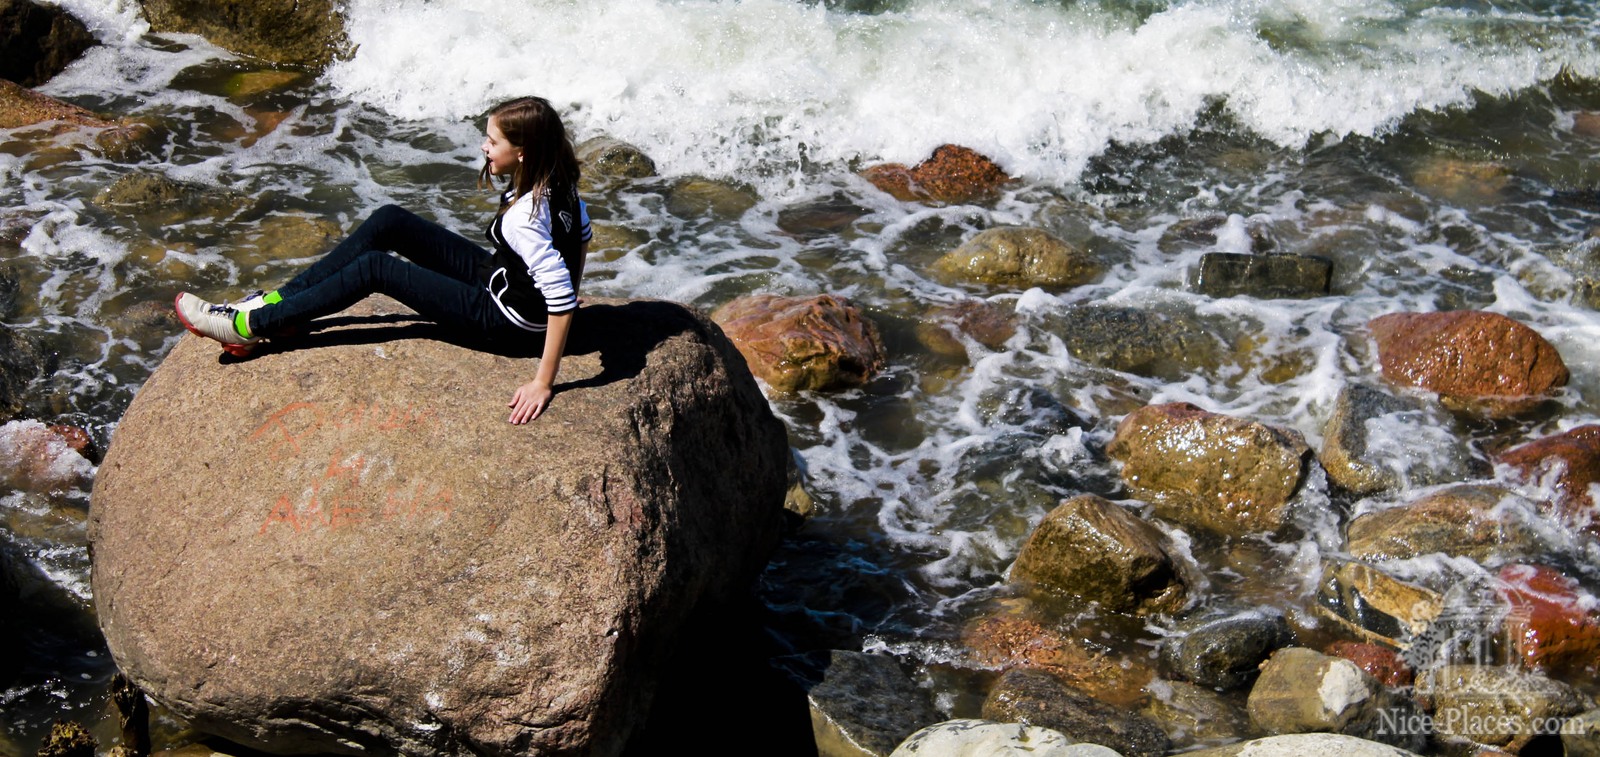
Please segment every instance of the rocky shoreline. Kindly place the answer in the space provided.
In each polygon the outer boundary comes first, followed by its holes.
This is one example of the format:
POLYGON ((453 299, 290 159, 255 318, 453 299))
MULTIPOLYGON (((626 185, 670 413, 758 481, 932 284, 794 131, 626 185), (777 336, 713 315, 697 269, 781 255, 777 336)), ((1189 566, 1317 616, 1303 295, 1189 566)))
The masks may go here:
MULTIPOLYGON (((973 718, 948 720, 893 657, 844 650, 775 662, 806 698, 818 754, 931 755, 1023 749, 1058 755, 1243 754, 1327 755, 1599 753, 1600 608, 1562 556, 1589 549, 1596 529, 1591 487, 1600 481, 1600 431, 1588 424, 1532 440, 1497 433, 1503 420, 1561 413, 1556 397, 1575 369, 1534 329, 1498 313, 1456 311, 1383 313, 1346 338, 1345 350, 1372 355, 1380 371, 1344 387, 1327 421, 1320 450, 1295 431, 1185 403, 1144 404, 1132 393, 1109 444, 1093 452, 1117 463, 1124 499, 1085 495, 1064 501, 1027 535, 1009 575, 1012 595, 966 625, 960 642, 989 687, 973 718), (1338 531, 1338 550, 1299 567, 1315 586, 1307 606, 1232 606, 1215 603, 1192 543, 1247 542, 1329 526, 1338 531), (1165 639, 1151 656, 1110 655, 1073 625, 1086 607, 1160 630, 1165 639), (1471 561, 1481 573, 1416 581, 1393 563, 1433 555, 1471 561), (1327 492, 1352 495, 1391 494, 1394 505, 1355 514, 1338 512, 1327 492), (1374 436, 1377 419, 1409 429, 1404 440, 1374 436)), ((812 297, 737 299, 711 315, 770 392, 833 391, 863 386, 884 368, 886 346, 873 317, 843 297, 821 292, 812 297)), ((967 304, 924 314, 914 332, 920 350, 965 359, 964 343, 1001 344, 1015 331, 1012 314, 983 298, 1004 292, 1069 290, 1103 276, 1105 262, 1038 227, 986 229, 932 264, 934 275, 974 296, 967 304)), ((1096 367, 1143 376, 1174 376, 1229 361, 1279 361, 1281 372, 1301 370, 1294 355, 1252 355, 1255 345, 1196 314, 1161 307, 1082 306, 1057 325, 1072 356, 1096 367)), ((0 337, 13 341, 0 372, 0 417, 36 441, 14 443, 13 487, 48 489, 81 472, 105 441, 24 418, 30 380, 49 370, 47 357, 2 325, 0 337)), ((1191 289, 1215 297, 1329 297, 1335 274, 1328 259, 1273 251, 1265 234, 1255 235, 1251 254, 1209 253, 1191 278, 1191 289)), ((966 148, 946 145, 917 166, 870 166, 862 176, 906 203, 984 202, 1010 181, 992 161, 966 148)), ((160 126, 97 114, 0 82, 0 126, 84 130, 110 158, 137 156, 160 126)), ((148 213, 176 204, 200 208, 237 199, 162 178, 116 182, 98 202, 148 213)), ((649 156, 603 136, 583 145, 589 182, 619 184, 654 173, 649 156)), ((1490 165, 1460 164, 1433 172, 1441 191, 1493 193, 1505 178, 1490 165)), ((1084 419, 1053 397, 1023 409, 1059 431, 1114 419, 1084 419)), ((1171 245, 1216 238, 1234 220, 1210 217, 1173 231, 1171 245)), ((337 34, 323 31, 299 64, 323 65, 338 51, 337 34)), ((280 235, 311 250, 338 230, 311 228, 280 235)), ((25 606, 19 592, 4 583, 0 607, 25 606)), ((710 206, 740 201, 711 189, 698 198, 710 206)), ((260 23, 268 29, 285 10, 267 5, 260 23)), ((337 18, 310 5, 301 14, 337 18)), ((148 328, 169 327, 157 313, 148 328)))

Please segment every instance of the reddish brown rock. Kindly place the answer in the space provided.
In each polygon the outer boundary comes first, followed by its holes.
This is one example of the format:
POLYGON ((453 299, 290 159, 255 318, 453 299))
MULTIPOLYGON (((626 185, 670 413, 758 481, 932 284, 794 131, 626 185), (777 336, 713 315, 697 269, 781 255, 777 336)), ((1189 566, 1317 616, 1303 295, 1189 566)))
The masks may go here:
POLYGON ((577 315, 553 401, 537 422, 509 425, 505 401, 537 368, 537 359, 474 351, 446 341, 393 302, 373 297, 322 329, 285 343, 268 344, 247 361, 220 360, 216 343, 185 334, 130 403, 95 481, 88 523, 96 617, 119 670, 193 727, 266 752, 447 755, 618 754, 647 720, 665 670, 678 668, 696 613, 744 596, 780 537, 788 449, 785 431, 731 344, 704 315, 670 302, 589 300, 577 315))
POLYGON ((1134 492, 1156 504, 1166 516, 1228 535, 1275 532, 1287 525, 1289 503, 1304 477, 1311 450, 1297 432, 1207 411, 1186 402, 1147 406, 1127 415, 1119 425, 1106 453, 1123 463, 1121 476, 1134 492))
POLYGON ((1527 481, 1550 485, 1558 495, 1555 505, 1559 514, 1577 526, 1594 533, 1600 533, 1600 522, 1595 522, 1595 504, 1590 495, 1590 486, 1600 482, 1600 425, 1585 425, 1515 447, 1501 454, 1499 460, 1508 465, 1527 481))
POLYGON ((0 487, 43 493, 58 493, 84 485, 94 473, 94 467, 72 444, 73 440, 51 427, 34 420, 20 420, 0 425, 0 487))
POLYGON ((934 353, 964 361, 968 358, 966 348, 951 330, 969 337, 988 349, 998 349, 1017 332, 1014 316, 1007 311, 986 301, 970 299, 933 309, 917 324, 915 330, 918 341, 934 353))
POLYGON ((742 354, 753 372, 778 392, 843 389, 864 384, 885 367, 885 351, 875 325, 848 300, 830 295, 802 298, 773 295, 756 295, 731 301, 711 314, 742 354))
POLYGON ((115 125, 111 121, 104 119, 88 110, 33 91, 7 80, 0 79, 0 128, 17 128, 52 121, 61 121, 69 124, 98 127, 109 127, 115 125))
POLYGON ((1503 315, 1479 311, 1454 311, 1426 313, 1393 313, 1373 319, 1367 326, 1377 342, 1382 374, 1391 381, 1436 392, 1448 406, 1481 412, 1492 417, 1508 417, 1535 407, 1555 389, 1568 383, 1569 371, 1555 348, 1534 330, 1503 315))
POLYGON ((1411 685, 1415 673, 1395 650, 1377 644, 1348 641, 1336 641, 1325 650, 1325 654, 1354 662, 1360 669, 1386 686, 1393 688, 1411 685))
POLYGON ((999 612, 973 621, 963 632, 962 641, 970 650, 976 664, 999 669, 1018 667, 1045 671, 1097 699, 1122 706, 1141 706, 1150 696, 1145 688, 1155 677, 1153 669, 1139 659, 1116 660, 1078 638, 1025 613, 999 612))
POLYGON ((995 162, 970 148, 948 144, 937 147, 929 158, 910 168, 900 164, 883 164, 867 168, 861 174, 877 187, 903 201, 928 201, 957 204, 982 200, 991 197, 1011 179, 995 162))
POLYGON ((1593 675, 1600 667, 1600 611, 1594 597, 1581 589, 1577 581, 1550 567, 1534 565, 1508 565, 1499 570, 1500 592, 1510 606, 1507 622, 1509 635, 1515 641, 1520 661, 1528 668, 1558 676, 1593 675))

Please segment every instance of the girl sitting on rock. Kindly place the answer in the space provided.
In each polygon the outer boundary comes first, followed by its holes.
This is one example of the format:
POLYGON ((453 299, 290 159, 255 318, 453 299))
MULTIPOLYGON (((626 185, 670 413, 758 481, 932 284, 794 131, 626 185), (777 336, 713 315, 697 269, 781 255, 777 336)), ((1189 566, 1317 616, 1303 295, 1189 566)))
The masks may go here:
POLYGON ((383 206, 327 255, 277 290, 255 293, 235 303, 211 303, 185 292, 174 300, 178 317, 190 332, 219 341, 230 354, 246 356, 261 339, 284 334, 316 318, 341 311, 377 291, 394 298, 426 318, 463 333, 494 340, 543 339, 542 355, 535 378, 516 389, 509 404, 513 425, 536 419, 548 406, 577 301, 576 293, 591 232, 585 204, 578 198, 579 163, 559 115, 545 98, 529 97, 506 102, 491 110, 482 149, 486 159, 479 180, 489 184, 495 176, 509 177, 499 211, 486 230, 492 253, 463 237, 397 206, 383 206))

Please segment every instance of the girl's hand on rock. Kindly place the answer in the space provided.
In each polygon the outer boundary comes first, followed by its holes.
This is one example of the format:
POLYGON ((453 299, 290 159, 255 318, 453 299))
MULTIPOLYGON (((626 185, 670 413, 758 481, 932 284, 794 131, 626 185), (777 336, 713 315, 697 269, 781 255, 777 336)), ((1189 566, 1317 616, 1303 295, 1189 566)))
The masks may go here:
POLYGON ((508 422, 519 425, 537 419, 548 406, 553 396, 553 388, 549 385, 535 379, 517 388, 509 405, 512 409, 508 422))

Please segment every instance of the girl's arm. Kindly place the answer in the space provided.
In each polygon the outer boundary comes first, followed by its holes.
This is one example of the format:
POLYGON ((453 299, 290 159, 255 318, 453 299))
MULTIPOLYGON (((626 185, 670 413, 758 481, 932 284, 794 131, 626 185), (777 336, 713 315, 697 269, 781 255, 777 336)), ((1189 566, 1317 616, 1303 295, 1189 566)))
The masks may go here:
POLYGON ((543 352, 535 378, 531 381, 517 388, 509 405, 512 409, 509 422, 513 424, 521 424, 537 419, 548 406, 553 396, 553 387, 559 370, 560 362, 570 328, 573 314, 569 312, 549 315, 543 352))

